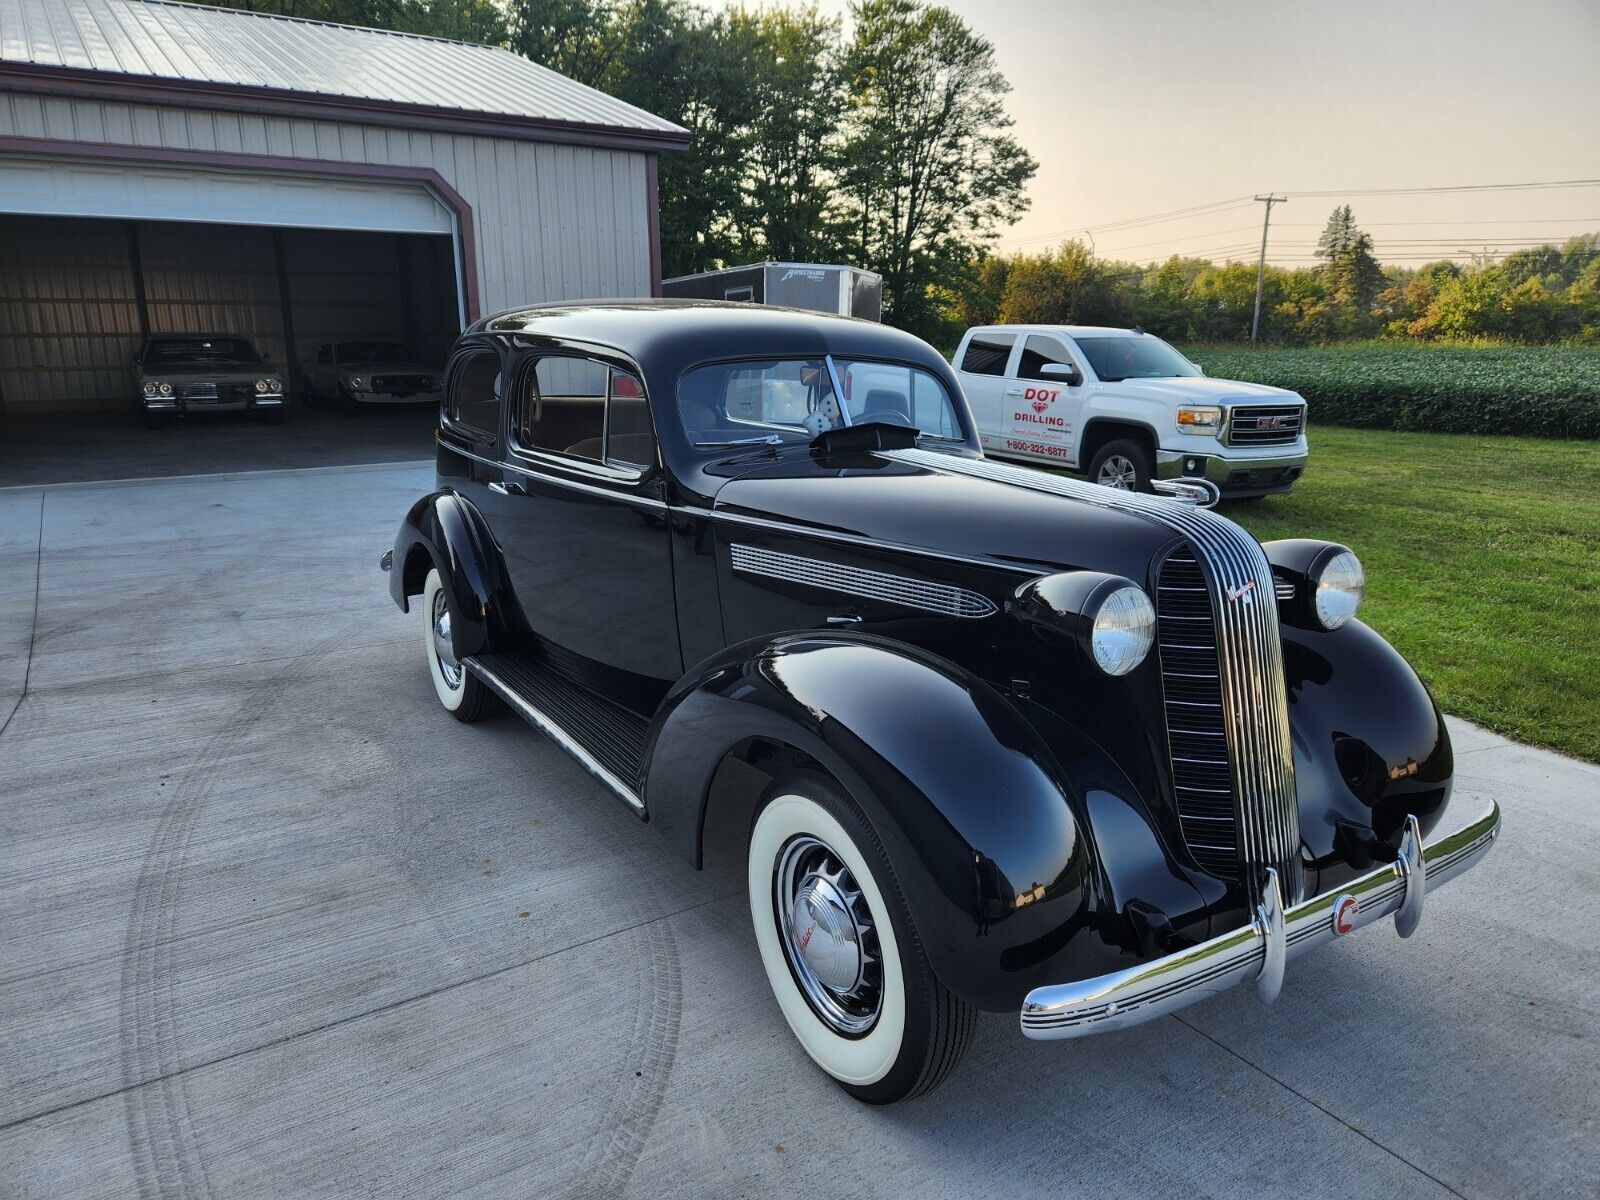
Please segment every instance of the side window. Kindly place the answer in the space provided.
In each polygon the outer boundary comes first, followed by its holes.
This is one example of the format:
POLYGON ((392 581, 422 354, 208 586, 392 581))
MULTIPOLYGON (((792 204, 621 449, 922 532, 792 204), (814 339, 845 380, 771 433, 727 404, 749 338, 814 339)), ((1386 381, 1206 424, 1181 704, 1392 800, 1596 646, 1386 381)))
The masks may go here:
POLYGON ((1012 348, 1017 337, 1013 334, 991 334, 974 334, 969 341, 959 369, 974 374, 997 376, 1003 375, 1012 348))
POLYGON ((518 447, 626 467, 645 468, 656 464, 656 443, 644 391, 636 376, 588 358, 552 356, 539 359, 525 378, 511 422, 518 447))
POLYGON ((1073 361, 1063 345, 1058 339, 1040 335, 1030 335, 1026 340, 1019 360, 1018 377, 1025 379, 1042 379, 1040 368, 1050 364, 1071 365, 1073 361))
POLYGON ((956 425, 952 407, 941 385, 930 375, 922 371, 912 372, 912 391, 913 423, 922 433, 938 438, 959 439, 962 434, 956 425))
POLYGON ((448 422, 492 441, 498 433, 500 400, 500 366, 498 354, 486 350, 474 353, 458 365, 452 375, 445 412, 448 422))
POLYGON ((644 469, 654 465, 657 460, 656 443, 647 401, 639 380, 631 374, 612 369, 605 449, 605 461, 614 465, 644 469))

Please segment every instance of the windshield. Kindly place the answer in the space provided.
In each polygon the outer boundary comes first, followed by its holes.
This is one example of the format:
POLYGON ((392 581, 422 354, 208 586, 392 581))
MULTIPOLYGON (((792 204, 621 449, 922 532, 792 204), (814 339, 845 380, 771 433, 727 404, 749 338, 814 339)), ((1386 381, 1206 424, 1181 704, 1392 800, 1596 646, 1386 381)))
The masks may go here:
POLYGON ((950 396, 938 378, 920 367, 867 360, 831 359, 813 358, 722 363, 695 369, 685 374, 679 388, 679 410, 690 440, 706 448, 766 437, 808 441, 826 430, 870 422, 882 422, 914 428, 927 437, 959 441, 964 435, 950 396), (842 406, 832 381, 836 373, 843 396, 842 406))
POLYGON ((390 361, 405 361, 410 359, 409 351, 403 346, 397 343, 373 342, 353 342, 339 344, 337 348, 337 358, 340 363, 368 363, 390 361))
POLYGON ((171 338, 151 341, 146 348, 143 361, 147 367, 182 363, 207 363, 256 364, 261 360, 250 342, 241 338, 171 338))
POLYGON ((1075 338, 1098 379, 1105 383, 1137 378, 1197 377, 1201 372, 1181 354, 1159 338, 1147 335, 1127 336, 1081 337, 1075 338))

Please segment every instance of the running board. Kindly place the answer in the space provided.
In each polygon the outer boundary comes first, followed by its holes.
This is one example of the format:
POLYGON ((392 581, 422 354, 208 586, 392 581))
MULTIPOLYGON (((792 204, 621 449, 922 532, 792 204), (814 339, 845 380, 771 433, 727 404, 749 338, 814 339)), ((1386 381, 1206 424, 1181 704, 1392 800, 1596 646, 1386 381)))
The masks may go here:
POLYGON ((637 714, 588 691, 533 655, 522 653, 495 653, 467 657, 462 664, 508 704, 515 712, 560 747, 641 817, 646 813, 639 791, 648 722, 637 714))

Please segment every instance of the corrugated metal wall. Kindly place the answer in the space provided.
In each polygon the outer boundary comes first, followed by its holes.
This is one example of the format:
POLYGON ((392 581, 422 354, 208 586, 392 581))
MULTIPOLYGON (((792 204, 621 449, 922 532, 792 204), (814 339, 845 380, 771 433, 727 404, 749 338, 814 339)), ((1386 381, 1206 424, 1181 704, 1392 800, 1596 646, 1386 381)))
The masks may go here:
POLYGON ((0 218, 0 407, 6 413, 37 411, 64 397, 127 396, 131 375, 129 366, 141 339, 135 274, 131 266, 127 226, 114 222, 28 218, 14 222, 0 218))
POLYGON ((19 415, 64 411, 132 409, 134 398, 131 362, 140 344, 139 282, 143 282, 145 315, 151 333, 218 332, 248 335, 280 370, 290 370, 288 330, 294 331, 294 358, 304 362, 320 341, 393 340, 408 342, 426 364, 439 365, 459 329, 452 244, 444 237, 94 219, 0 216, 0 414, 19 415), (290 302, 287 321, 283 299, 285 281, 290 302), (285 271, 277 269, 280 243, 285 271))
POLYGON ((540 300, 649 295, 651 284, 646 158, 643 153, 360 125, 0 92, 0 135, 7 135, 367 163, 423 166, 436 170, 472 205, 477 234, 477 261, 481 299, 485 312, 540 300))

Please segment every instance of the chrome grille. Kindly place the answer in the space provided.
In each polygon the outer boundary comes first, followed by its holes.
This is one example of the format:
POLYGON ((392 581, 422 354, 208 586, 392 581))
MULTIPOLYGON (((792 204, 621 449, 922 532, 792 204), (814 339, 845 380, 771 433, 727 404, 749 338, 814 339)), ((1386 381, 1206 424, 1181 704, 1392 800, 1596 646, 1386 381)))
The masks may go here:
POLYGON ((218 386, 214 383, 193 383, 179 384, 176 390, 178 397, 186 400, 213 401, 218 400, 218 386))
POLYGON ((1305 410, 1303 406, 1265 406, 1245 405, 1230 407, 1226 442, 1231 445, 1248 446, 1282 445, 1292 443, 1299 437, 1303 427, 1305 410))
POLYGON ((1237 820, 1240 857, 1252 901, 1260 901, 1265 867, 1277 869, 1285 903, 1294 904, 1303 894, 1299 822, 1281 638, 1271 568, 1259 544, 1237 524, 1207 510, 1154 496, 1116 490, 1051 473, 921 449, 878 451, 880 457, 941 471, 987 479, 1067 497, 1104 508, 1139 514, 1185 537, 1204 576, 1215 627, 1217 672, 1237 820))
POLYGON ((374 393, 399 394, 413 394, 437 390, 437 383, 433 377, 419 374, 375 375, 370 381, 370 391, 374 393))
POLYGON ((1238 879, 1238 825, 1217 655, 1217 635, 1205 576, 1191 549, 1185 547, 1169 555, 1160 569, 1157 587, 1158 644, 1175 800, 1184 840, 1199 867, 1224 879, 1238 879))

